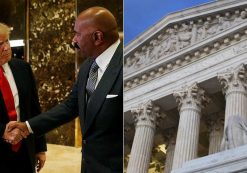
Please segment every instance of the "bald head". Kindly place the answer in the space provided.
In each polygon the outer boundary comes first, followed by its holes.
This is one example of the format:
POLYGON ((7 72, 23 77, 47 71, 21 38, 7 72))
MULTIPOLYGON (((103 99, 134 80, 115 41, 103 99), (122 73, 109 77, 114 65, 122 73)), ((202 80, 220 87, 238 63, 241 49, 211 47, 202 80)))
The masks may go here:
POLYGON ((78 17, 77 20, 81 24, 86 25, 89 27, 90 27, 95 30, 99 30, 103 32, 107 40, 109 39, 113 41, 111 42, 115 42, 119 37, 117 27, 117 23, 115 18, 112 13, 108 10, 102 7, 92 7, 82 12, 81 12, 78 17))
POLYGON ((85 57, 96 58, 114 43, 119 39, 119 37, 116 20, 110 11, 102 7, 92 7, 80 13, 75 22, 74 31, 75 31, 75 35, 73 39, 73 42, 76 46, 78 52, 85 57))

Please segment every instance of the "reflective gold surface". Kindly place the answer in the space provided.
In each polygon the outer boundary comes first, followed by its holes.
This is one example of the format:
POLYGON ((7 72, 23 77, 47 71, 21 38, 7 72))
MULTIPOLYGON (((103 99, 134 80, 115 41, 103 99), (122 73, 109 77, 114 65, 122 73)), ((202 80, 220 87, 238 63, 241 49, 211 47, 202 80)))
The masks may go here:
MULTIPOLYGON (((75 0, 48 0, 46 1, 30 0, 30 42, 30 61, 36 78, 41 106, 43 111, 49 110, 51 108, 64 100, 68 95, 75 80, 75 55, 74 50, 69 47, 74 33, 73 29, 73 25, 75 17, 75 0)), ((52 131, 47 134, 47 141, 51 143, 58 144, 69 145, 74 146, 74 120, 68 124, 62 126, 52 131)))

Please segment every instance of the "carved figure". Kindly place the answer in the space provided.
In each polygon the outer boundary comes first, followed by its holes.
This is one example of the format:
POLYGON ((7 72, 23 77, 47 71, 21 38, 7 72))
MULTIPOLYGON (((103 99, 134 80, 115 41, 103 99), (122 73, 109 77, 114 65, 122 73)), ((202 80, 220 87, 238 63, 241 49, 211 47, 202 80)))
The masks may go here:
POLYGON ((230 116, 228 120, 227 125, 224 132, 224 136, 222 141, 221 148, 223 150, 230 149, 247 144, 247 120, 245 117, 237 115, 233 115, 235 116, 230 116))
POLYGON ((133 57, 128 57, 127 59, 126 57, 126 62, 124 66, 124 73, 129 73, 133 71, 134 69, 135 61, 133 57))
POLYGON ((199 41, 205 39, 208 35, 207 31, 209 28, 209 23, 207 22, 205 22, 202 26, 197 29, 197 41, 199 41))
POLYGON ((233 24, 236 24, 241 22, 246 19, 247 14, 246 11, 242 11, 240 14, 240 15, 237 13, 235 18, 233 22, 233 24))
POLYGON ((218 26, 216 32, 219 32, 224 30, 228 28, 229 26, 230 28, 230 22, 228 21, 223 17, 219 17, 218 22, 218 26))
POLYGON ((138 68, 144 65, 146 59, 145 54, 145 53, 140 51, 136 51, 134 54, 134 59, 136 60, 135 63, 135 67, 138 68))
POLYGON ((152 40, 151 43, 153 48, 152 49, 150 55, 150 61, 157 60, 159 56, 159 52, 161 48, 161 46, 159 44, 158 40, 154 39, 156 40, 152 40))
POLYGON ((178 37, 175 31, 175 30, 170 28, 168 31, 169 36, 168 37, 166 41, 164 42, 163 43, 161 49, 161 53, 164 54, 169 54, 178 50, 178 37))
POLYGON ((214 22, 216 23, 212 23, 208 24, 206 31, 207 35, 208 36, 212 35, 216 33, 218 29, 218 25, 219 27, 218 23, 214 22))
POLYGON ((188 25, 184 24, 182 24, 182 27, 179 33, 178 34, 179 45, 179 49, 181 49, 188 46, 189 45, 190 45, 192 34, 192 32, 188 30, 190 30, 190 29, 188 25))

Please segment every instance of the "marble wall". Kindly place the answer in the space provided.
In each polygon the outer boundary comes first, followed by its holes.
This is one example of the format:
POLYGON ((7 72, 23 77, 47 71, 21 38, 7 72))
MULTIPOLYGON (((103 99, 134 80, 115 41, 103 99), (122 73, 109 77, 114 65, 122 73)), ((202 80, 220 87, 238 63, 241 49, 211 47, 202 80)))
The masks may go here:
MULTIPOLYGON (((75 18, 75 0, 50 0, 44 1, 34 0, 30 0, 29 14, 30 18, 29 25, 30 47, 29 51, 30 55, 29 60, 32 66, 35 76, 37 80, 37 84, 41 106, 43 111, 49 110, 51 108, 64 100, 68 95, 75 80, 75 55, 74 50, 70 48, 71 41, 73 37, 73 25, 75 18)), ((73 146, 75 141, 74 130, 75 122, 71 120, 71 122, 60 127, 48 133, 46 137, 48 142, 56 144, 69 145, 73 146)))

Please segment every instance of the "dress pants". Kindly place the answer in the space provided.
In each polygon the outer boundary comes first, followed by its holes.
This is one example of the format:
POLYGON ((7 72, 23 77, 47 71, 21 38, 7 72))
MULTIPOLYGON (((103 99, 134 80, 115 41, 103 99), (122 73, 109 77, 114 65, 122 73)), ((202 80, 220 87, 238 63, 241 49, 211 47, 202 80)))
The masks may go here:
POLYGON ((10 149, 12 148, 10 146, 9 149, 5 148, 5 150, 0 150, 0 172, 3 173, 33 173, 32 170, 31 161, 30 163, 29 155, 25 146, 23 145, 22 145, 19 150, 18 152, 14 152, 10 149))

